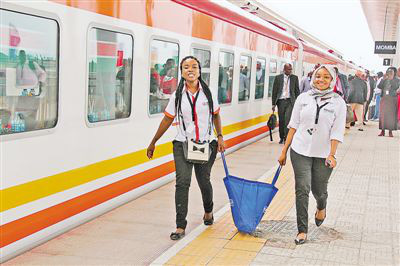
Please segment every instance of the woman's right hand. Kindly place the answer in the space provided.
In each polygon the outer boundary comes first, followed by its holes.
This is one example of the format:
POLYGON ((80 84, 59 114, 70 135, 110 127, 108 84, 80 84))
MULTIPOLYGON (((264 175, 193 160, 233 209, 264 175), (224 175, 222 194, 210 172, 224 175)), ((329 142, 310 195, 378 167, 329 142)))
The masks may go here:
POLYGON ((155 148, 155 144, 153 142, 151 143, 150 144, 147 149, 147 157, 150 159, 152 159, 155 148))
POLYGON ((287 154, 284 152, 282 152, 278 160, 279 164, 282 166, 284 166, 286 164, 287 154))

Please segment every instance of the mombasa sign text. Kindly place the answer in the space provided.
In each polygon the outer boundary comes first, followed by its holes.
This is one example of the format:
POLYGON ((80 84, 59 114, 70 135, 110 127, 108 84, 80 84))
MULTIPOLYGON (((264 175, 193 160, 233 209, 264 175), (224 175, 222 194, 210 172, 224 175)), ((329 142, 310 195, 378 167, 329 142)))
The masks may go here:
POLYGON ((395 41, 376 41, 375 44, 375 54, 396 54, 396 50, 397 42, 395 41))

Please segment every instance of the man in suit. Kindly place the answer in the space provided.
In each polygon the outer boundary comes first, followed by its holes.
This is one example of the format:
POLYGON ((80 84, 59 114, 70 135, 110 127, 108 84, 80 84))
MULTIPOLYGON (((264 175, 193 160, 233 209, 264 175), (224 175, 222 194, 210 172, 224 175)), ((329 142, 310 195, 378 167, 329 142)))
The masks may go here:
POLYGON ((272 99, 272 110, 274 113, 276 105, 278 108, 279 126, 280 144, 283 144, 285 140, 288 133, 288 129, 287 126, 290 120, 291 115, 294 104, 296 99, 300 93, 299 88, 299 84, 298 77, 292 74, 292 64, 284 64, 284 73, 276 76, 273 84, 272 99))

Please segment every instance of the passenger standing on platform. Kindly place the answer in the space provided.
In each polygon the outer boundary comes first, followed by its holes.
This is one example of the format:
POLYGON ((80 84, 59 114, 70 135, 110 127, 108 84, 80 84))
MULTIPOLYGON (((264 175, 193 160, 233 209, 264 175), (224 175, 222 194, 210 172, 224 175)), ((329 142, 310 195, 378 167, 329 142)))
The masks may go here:
POLYGON ((311 89, 311 79, 313 72, 314 71, 310 71, 307 75, 307 76, 304 77, 300 83, 300 89, 299 87, 300 93, 300 94, 308 91, 311 89))
POLYGON ((367 122, 368 120, 367 114, 369 110, 369 106, 373 98, 373 94, 375 87, 375 80, 370 75, 369 71, 367 69, 366 71, 366 75, 367 93, 367 98, 366 96, 367 102, 365 103, 364 112, 364 121, 367 122))
POLYGON ((379 120, 379 111, 380 107, 381 93, 381 89, 378 88, 379 83, 382 81, 383 77, 383 72, 378 72, 377 75, 378 79, 376 83, 375 90, 374 88, 375 105, 375 111, 372 120, 379 120))
POLYGON ((300 93, 299 88, 299 84, 298 77, 292 74, 292 64, 284 64, 284 74, 277 75, 273 83, 272 100, 272 110, 274 113, 276 105, 278 106, 279 128, 280 142, 278 143, 283 144, 285 140, 288 133, 287 125, 289 123, 292 112, 293 107, 296 100, 300 93))
POLYGON ((385 130, 389 130, 389 137, 393 137, 392 131, 397 130, 398 117, 397 119, 398 112, 397 93, 400 84, 400 80, 395 76, 395 72, 396 68, 392 67, 387 70, 383 80, 377 85, 382 91, 380 107, 379 128, 381 132, 378 136, 385 136, 385 130))
POLYGON ((351 80, 350 85, 350 90, 348 99, 348 103, 350 103, 352 107, 353 113, 354 111, 357 119, 358 120, 354 124, 359 127, 358 129, 359 131, 363 131, 363 115, 364 103, 366 102, 367 92, 367 85, 365 81, 361 79, 361 72, 357 72, 356 76, 351 80))
MULTIPOLYGON (((397 90, 398 102, 398 128, 400 125, 400 89, 397 90)), ((400 81, 400 68, 399 66, 397 73, 397 77, 400 81)))
POLYGON ((188 196, 193 167, 194 167, 196 178, 200 188, 203 200, 203 205, 205 213, 203 219, 205 225, 212 225, 214 220, 213 213, 213 191, 210 179, 210 173, 216 157, 217 151, 223 152, 225 149, 221 128, 220 108, 218 104, 217 97, 212 94, 208 86, 201 78, 201 66, 199 60, 192 56, 189 56, 182 59, 180 66, 182 76, 176 91, 172 94, 164 113, 165 115, 155 135, 147 149, 147 157, 152 159, 156 143, 170 126, 176 117, 178 124, 178 132, 173 142, 173 152, 176 171, 176 187, 175 194, 176 216, 176 231, 170 234, 171 240, 180 240, 185 234, 185 230, 187 223, 186 218, 188 210, 188 196), (188 152, 188 142, 194 143, 209 143, 210 149, 210 155, 208 161, 201 163, 194 163, 186 159, 188 152), (212 136, 214 125, 217 135, 217 140, 212 136))
POLYGON ((337 67, 334 67, 336 75, 336 82, 334 90, 337 93, 347 102, 347 99, 349 91, 349 83, 347 78, 345 74, 340 73, 337 67))
POLYGON ((343 99, 333 91, 336 80, 336 74, 333 68, 329 66, 320 66, 314 73, 312 79, 312 89, 306 93, 301 94, 294 105, 293 112, 288 128, 290 128, 287 140, 278 160, 281 166, 286 164, 287 152, 292 143, 290 155, 295 175, 296 207, 298 233, 295 242, 297 245, 305 243, 308 231, 308 215, 309 193, 311 190, 317 203, 317 209, 315 213, 315 222, 318 227, 322 224, 326 216, 326 209, 328 193, 327 190, 328 181, 333 169, 337 164, 335 155, 339 142, 343 142, 345 129, 346 113, 346 105, 343 99))

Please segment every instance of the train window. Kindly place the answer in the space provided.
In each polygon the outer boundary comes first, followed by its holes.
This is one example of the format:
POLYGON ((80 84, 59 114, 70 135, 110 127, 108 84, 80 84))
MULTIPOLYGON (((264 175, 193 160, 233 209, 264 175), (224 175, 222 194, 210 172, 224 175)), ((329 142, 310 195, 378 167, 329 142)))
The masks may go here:
POLYGON ((1 45, 0 50, 0 134, 4 135, 50 128, 55 127, 58 117, 58 36, 59 32, 58 23, 54 20, 46 18, 23 14, 6 10, 0 10, 1 45))
POLYGON ((88 111, 87 115, 89 123, 119 119, 129 117, 131 112, 132 80, 132 71, 133 39, 131 35, 97 28, 92 28, 89 33, 88 58, 88 67, 89 71, 88 82, 88 111))
POLYGON ((256 84, 255 95, 255 99, 262 99, 264 96, 265 79, 266 67, 266 60, 264 59, 259 58, 257 59, 256 70, 256 84))
POLYGON ((204 82, 208 85, 209 85, 210 79, 210 68, 211 52, 207 50, 195 48, 193 48, 193 56, 197 58, 200 62, 201 66, 201 76, 204 82))
POLYGON ((277 61, 275 59, 271 59, 269 63, 269 73, 277 73, 277 61))
POLYGON ((219 55, 219 67, 218 90, 218 101, 220 104, 231 103, 232 99, 232 87, 233 83, 234 63, 234 53, 224 52, 221 51, 219 55))
POLYGON ((276 75, 277 73, 277 61, 275 59, 271 59, 269 63, 269 70, 270 76, 269 74, 268 89, 268 98, 272 96, 273 83, 276 75))
POLYGON ((241 56, 240 59, 240 66, 239 87, 239 102, 242 101, 246 101, 249 99, 250 95, 250 87, 252 60, 253 59, 249 56, 241 56))
POLYGON ((163 112, 167 105, 171 94, 176 90, 178 82, 178 74, 179 54, 179 45, 176 43, 159 40, 152 40, 151 44, 150 73, 150 85, 149 114, 155 114, 163 112))

